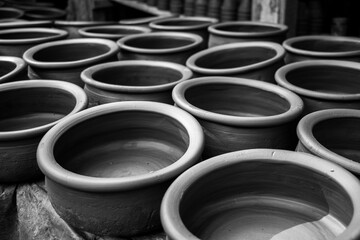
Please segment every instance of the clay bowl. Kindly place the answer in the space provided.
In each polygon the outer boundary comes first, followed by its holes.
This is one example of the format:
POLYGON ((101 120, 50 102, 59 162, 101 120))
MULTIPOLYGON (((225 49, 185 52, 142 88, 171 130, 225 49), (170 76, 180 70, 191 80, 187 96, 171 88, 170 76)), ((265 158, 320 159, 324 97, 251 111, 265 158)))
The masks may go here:
POLYGON ((288 63, 307 60, 322 59, 344 60, 351 61, 360 62, 360 38, 340 36, 309 35, 311 36, 300 36, 287 39, 283 42, 283 46, 286 50, 285 62, 288 63))
POLYGON ((87 105, 87 97, 84 91, 79 87, 73 84, 50 80, 28 80, 22 81, 0 84, 0 99, 1 103, 0 108, 2 114, 0 118, 0 183, 30 182, 37 180, 43 176, 37 165, 36 158, 36 152, 38 144, 45 133, 52 127, 58 123, 66 116, 71 115, 84 109, 87 105))
POLYGON ((51 41, 60 40, 66 38, 68 34, 66 31, 58 29, 52 28, 18 28, 12 29, 0 30, 0 55, 7 56, 11 56, 22 57, 25 51, 32 47, 42 43, 46 43, 51 41))
POLYGON ((14 81, 27 79, 27 69, 26 67, 27 65, 23 59, 21 58, 16 57, 0 56, 0 83, 10 82, 14 81))
POLYGON ((252 149, 224 154, 202 162, 194 166, 178 177, 169 188, 165 195, 161 205, 161 221, 169 240, 232 239, 263 240, 273 239, 280 240, 310 239, 323 240, 345 240, 358 239, 360 234, 360 182, 352 174, 336 164, 308 154, 282 150, 266 149, 252 149))
POLYGON ((304 103, 304 108, 303 115, 316 111, 324 109, 339 108, 360 109, 360 84, 359 80, 360 70, 360 63, 347 61, 329 60, 310 60, 291 63, 282 67, 276 72, 275 77, 276 81, 279 85, 292 91, 301 97, 304 103))
POLYGON ((19 9, 8 7, 1 7, 0 10, 0 21, 1 23, 4 22, 12 21, 20 18, 24 15, 24 11, 23 11, 19 9))
POLYGON ((111 40, 115 41, 129 35, 144 33, 148 33, 151 32, 151 29, 146 27, 136 26, 131 26, 111 25, 107 25, 105 26, 96 26, 86 27, 79 29, 79 33, 82 37, 97 38, 102 38, 111 40))
POLYGON ((71 226, 82 231, 86 231, 101 236, 112 236, 127 237, 146 234, 153 231, 161 229, 159 213, 161 200, 167 188, 174 179, 184 171, 199 161, 203 145, 203 135, 201 127, 193 117, 184 111, 168 104, 142 101, 133 101, 129 102, 111 103, 90 108, 64 120, 49 131, 42 140, 38 149, 38 164, 45 175, 46 188, 52 205, 58 214, 71 226))
POLYGON ((31 8, 25 11, 24 16, 25 19, 32 20, 58 20, 65 19, 66 17, 67 12, 61 9, 50 7, 39 7, 35 8, 31 8))
POLYGON ((274 75, 278 68, 284 65, 283 58, 285 54, 285 51, 282 46, 276 43, 266 42, 246 42, 241 43, 233 43, 214 47, 197 52, 188 58, 186 64, 193 72, 195 76, 224 76, 241 77, 259 80, 267 82, 275 83, 274 75))
POLYGON ((280 24, 260 22, 250 21, 232 21, 226 22, 218 23, 208 27, 209 35, 209 47, 212 47, 229 43, 240 42, 265 41, 275 42, 281 44, 285 40, 288 29, 287 25, 280 24))
POLYGON ((58 20, 54 21, 54 26, 57 28, 65 30, 69 33, 68 39, 79 38, 81 38, 81 36, 78 31, 82 28, 96 26, 106 25, 115 24, 115 22, 107 21, 71 21, 58 20))
POLYGON ((0 30, 8 29, 23 28, 31 28, 52 27, 53 25, 52 21, 47 20, 37 21, 15 20, 17 21, 0 22, 0 30))
POLYGON ((151 60, 175 62, 184 65, 188 57, 201 50, 202 48, 203 39, 198 35, 189 33, 175 32, 152 32, 150 33, 146 33, 127 36, 118 40, 117 43, 120 47, 120 52, 118 55, 119 60, 151 60))
POLYGON ((121 25, 125 25, 140 26, 149 27, 150 22, 171 17, 173 17, 177 16, 171 13, 169 16, 169 14, 156 16, 145 17, 135 18, 123 19, 118 22, 121 25))
POLYGON ((307 152, 338 164, 357 175, 358 179, 360 176, 360 151, 358 147, 358 143, 360 140, 360 110, 346 109, 327 109, 311 113, 302 118, 297 127, 297 131, 299 142, 296 150, 300 152, 307 152))
POLYGON ((302 100, 295 94, 281 87, 268 83, 247 79, 227 77, 203 77, 189 80, 176 85, 173 91, 173 99, 176 105, 196 117, 204 129, 205 137, 205 148, 203 154, 203 158, 205 159, 228 152, 254 148, 276 148, 294 150, 297 142, 296 127, 299 118, 303 108, 302 100))
POLYGON ((93 65, 116 60, 116 55, 118 51, 118 46, 111 40, 92 38, 83 38, 81 39, 69 39, 40 44, 29 49, 24 53, 23 58, 29 64, 28 73, 30 79, 54 79, 71 82, 82 87, 85 85, 81 80, 80 75, 83 70, 93 65))
POLYGON ((131 60, 114 62, 96 65, 86 69, 81 73, 81 77, 85 84, 84 88, 89 98, 89 106, 93 106, 106 103, 120 101, 150 101, 161 102, 170 104, 174 104, 172 97, 172 91, 175 85, 192 77, 192 71, 183 65, 169 62, 157 61, 131 60))

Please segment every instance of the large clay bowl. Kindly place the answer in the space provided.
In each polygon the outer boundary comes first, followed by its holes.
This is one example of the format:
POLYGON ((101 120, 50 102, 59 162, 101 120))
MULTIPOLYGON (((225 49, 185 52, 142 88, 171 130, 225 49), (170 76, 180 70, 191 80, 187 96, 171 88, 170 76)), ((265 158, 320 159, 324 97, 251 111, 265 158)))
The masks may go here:
POLYGON ((22 58, 5 56, 0 56, 0 83, 10 82, 19 80, 23 80, 27 79, 27 65, 23 59, 22 58))
POLYGON ((165 194, 161 207, 161 216, 162 224, 169 240, 196 240, 203 239, 212 240, 219 239, 228 240, 232 239, 265 240, 271 239, 282 240, 302 240, 306 239, 327 240, 351 240, 360 238, 360 182, 352 174, 336 164, 308 154, 282 150, 266 149, 251 149, 221 155, 195 165, 176 179, 165 194))
POLYGON ((53 79, 71 82, 82 87, 85 85, 81 80, 80 75, 83 70, 93 65, 106 62, 112 61, 117 59, 116 55, 119 49, 117 45, 111 40, 92 38, 84 38, 80 39, 69 39, 40 44, 29 49, 24 53, 23 58, 29 65, 29 74, 30 79, 53 79))
POLYGON ((106 21, 71 21, 58 20, 54 21, 54 26, 57 28, 65 30, 69 33, 68 39, 77 38, 81 38, 81 36, 78 31, 79 31, 79 29, 87 27, 95 26, 108 25, 113 24, 116 22, 106 21))
POLYGON ((299 141, 296 151, 307 152, 336 163, 342 166, 360 177, 360 149, 357 147, 360 140, 360 110, 346 109, 331 109, 319 111, 309 114, 302 118, 298 125, 297 130, 299 141))
POLYGON ((23 11, 19 9, 7 7, 1 7, 0 10, 0 23, 5 22, 12 21, 20 18, 24 15, 24 11, 23 11))
POLYGON ((176 105, 195 116, 202 126, 205 134, 205 147, 203 155, 204 159, 232 151, 256 148, 276 148, 294 150, 297 142, 296 127, 299 118, 303 108, 302 100, 295 94, 281 87, 268 83, 239 78, 223 77, 203 77, 189 80, 178 84, 173 91, 173 99, 176 105))
POLYGON ((65 19, 66 15, 67 14, 65 10, 60 9, 51 7, 38 7, 36 8, 31 8, 25 11, 24 16, 25 19, 32 20, 58 20, 65 19))
POLYGON ((202 49, 203 39, 198 35, 189 33, 175 32, 152 32, 150 33, 146 33, 127 36, 117 41, 117 43, 120 47, 120 52, 118 55, 119 60, 153 60, 175 62, 175 63, 184 64, 189 57, 202 49))
POLYGON ((184 111, 168 104, 140 101, 110 103, 88 109, 63 121, 50 130, 43 138, 38 149, 38 164, 45 175, 46 188, 52 205, 58 214, 72 227, 102 236, 116 236, 127 237, 135 235, 143 235, 161 228, 159 213, 161 200, 169 184, 184 171, 199 161, 203 145, 203 133, 201 127, 193 117, 184 111))
POLYGON ((34 46, 42 43, 46 43, 51 41, 60 40, 66 38, 68 34, 66 31, 60 29, 48 28, 18 28, 12 29, 0 30, 0 55, 7 56, 11 56, 22 57, 25 51, 34 46))
POLYGON ((93 66, 85 70, 81 73, 81 77, 85 84, 84 88, 89 98, 89 106, 93 106, 110 102, 125 101, 153 101, 174 104, 172 97, 172 91, 175 85, 192 77, 192 73, 190 69, 182 65, 174 63, 161 61, 127 60, 101 64, 93 66))
POLYGON ((2 113, 0 119, 0 183, 30 182, 34 181, 43 176, 37 165, 36 158, 36 151, 39 143, 44 134, 66 116, 71 115, 84 109, 87 105, 87 97, 83 89, 73 84, 49 80, 28 80, 22 81, 0 84, 0 109, 2 113))
POLYGON ((304 108, 303 115, 316 111, 324 109, 341 108, 360 109, 360 84, 359 80, 360 72, 360 63, 346 61, 328 60, 310 60, 291 63, 282 67, 276 72, 275 77, 276 80, 279 85, 292 91, 301 97, 304 102, 304 108))
POLYGON ((53 25, 52 21, 48 20, 35 21, 17 20, 16 21, 0 22, 0 30, 8 29, 23 28, 35 28, 48 27, 52 27, 53 25))
POLYGON ((102 38, 111 40, 115 41, 129 35, 144 33, 148 33, 151 32, 151 29, 146 27, 136 26, 132 26, 110 25, 106 25, 104 26, 95 26, 80 28, 79 31, 80 36, 84 37, 97 38, 102 38))
POLYGON ((287 25, 280 24, 260 22, 248 21, 232 21, 226 22, 218 23, 208 27, 209 35, 209 47, 212 47, 229 43, 240 42, 262 41, 266 41, 275 42, 281 44, 285 40, 288 29, 287 25))
POLYGON ((345 60, 351 61, 360 62, 360 38, 342 36, 312 35, 307 36, 303 36, 293 37, 288 39, 283 42, 283 45, 286 50, 285 62, 288 63, 307 60, 322 59, 345 60))
POLYGON ((267 82, 275 83, 274 75, 278 68, 284 65, 283 58, 285 54, 285 51, 282 46, 276 43, 266 42, 246 42, 241 43, 232 43, 203 50, 196 53, 189 57, 186 64, 193 72, 197 76, 224 76, 241 77, 259 80, 267 82))

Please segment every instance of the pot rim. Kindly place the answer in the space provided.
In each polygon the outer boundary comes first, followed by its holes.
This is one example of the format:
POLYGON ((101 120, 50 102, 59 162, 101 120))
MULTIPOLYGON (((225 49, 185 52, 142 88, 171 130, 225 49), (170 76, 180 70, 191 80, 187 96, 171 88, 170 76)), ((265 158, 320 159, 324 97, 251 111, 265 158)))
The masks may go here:
POLYGON ((24 52, 23 58, 29 65, 33 67, 44 68, 48 69, 49 68, 69 68, 82 66, 98 62, 118 53, 119 48, 113 41, 105 39, 97 38, 80 38, 78 39, 68 39, 49 42, 40 44, 33 47, 24 52), (95 44, 104 45, 108 47, 108 51, 100 55, 89 58, 74 61, 58 62, 50 62, 38 61, 33 58, 34 54, 41 50, 51 47, 57 46, 61 46, 75 44, 79 43, 91 43, 95 44))
POLYGON ((151 29, 147 27, 138 26, 134 26, 114 25, 102 25, 100 26, 93 26, 81 28, 77 32, 83 37, 87 37, 106 38, 110 39, 109 38, 117 40, 123 37, 134 34, 147 33, 151 32, 151 29), (138 31, 138 33, 125 34, 115 33, 98 33, 90 32, 88 31, 100 29, 98 28, 105 29, 118 29, 138 31))
POLYGON ((300 141, 305 147, 310 152, 322 158, 330 160, 355 173, 360 175, 360 163, 357 162, 342 156, 328 149, 319 142, 314 136, 312 131, 315 125, 323 121, 339 118, 360 118, 360 110, 348 109, 327 109, 310 113, 302 118, 299 122, 297 128, 297 135, 300 141))
POLYGON ((210 75, 228 75, 246 72, 257 69, 266 67, 271 65, 277 62, 282 61, 285 55, 285 50, 280 44, 271 42, 261 41, 255 41, 253 42, 248 42, 230 43, 222 45, 215 46, 207 49, 202 50, 192 55, 187 59, 186 64, 192 71, 203 74, 210 75), (264 61, 259 62, 244 66, 229 68, 220 68, 222 69, 200 67, 196 65, 196 61, 210 54, 223 51, 235 49, 245 49, 249 47, 266 48, 276 51, 276 55, 264 61))
POLYGON ((27 44, 36 44, 51 41, 65 38, 68 36, 68 32, 64 30, 53 28, 40 27, 40 28, 31 27, 29 28, 20 28, 10 29, 0 30, 0 44, 12 45, 27 44), (28 33, 26 32, 49 33, 53 33, 57 35, 42 37, 31 38, 19 39, 3 39, 1 38, 1 34, 22 33, 28 33))
POLYGON ((67 92, 72 95, 75 99, 76 103, 71 112, 62 118, 56 121, 40 126, 28 129, 12 131, 0 131, 0 141, 6 140, 6 141, 26 138, 36 136, 43 134, 52 127, 60 122, 67 117, 73 115, 73 114, 86 108, 88 103, 88 98, 83 89, 76 85, 71 83, 57 80, 25 80, 7 83, 0 84, 0 92, 11 91, 15 91, 20 89, 43 88, 53 88, 62 90, 67 92))
POLYGON ((204 120, 232 126, 250 127, 254 127, 274 125, 278 125, 289 122, 299 117, 303 109, 303 102, 299 96, 288 90, 277 85, 265 82, 249 79, 233 77, 212 76, 210 77, 206 77, 194 78, 189 81, 185 81, 175 86, 172 93, 172 98, 176 105, 190 113, 196 117, 204 120), (257 117, 247 117, 228 115, 216 113, 196 107, 186 100, 185 95, 186 91, 191 88, 203 85, 208 85, 210 84, 227 84, 247 86, 265 91, 270 92, 287 101, 290 106, 287 111, 277 115, 257 117))
POLYGON ((25 61, 22 58, 10 56, 0 56, 0 62, 8 62, 13 63, 16 65, 14 69, 6 74, 2 76, 0 76, 0 83, 6 82, 8 80, 19 72, 26 69, 27 65, 25 61))
POLYGON ((1 21, 8 20, 17 19, 25 15, 23 14, 26 13, 22 10, 16 8, 8 7, 2 7, 1 6, 0 11, 5 11, 17 13, 17 16, 10 18, 4 18, 0 19, 1 21))
POLYGON ((16 21, 4 22, 0 22, 0 29, 2 30, 9 29, 13 29, 17 27, 25 28, 28 27, 41 27, 47 25, 51 26, 52 25, 52 21, 48 20, 29 21, 24 21, 26 20, 22 21, 16 21))
POLYGON ((137 34, 126 36, 120 39, 116 42, 120 48, 120 50, 125 50, 131 52, 145 54, 168 54, 180 52, 192 49, 196 47, 200 46, 203 41, 202 37, 196 34, 181 32, 175 32, 169 31, 167 32, 154 32, 137 34), (153 49, 136 47, 128 46, 126 41, 130 41, 134 39, 138 39, 152 37, 167 37, 171 38, 175 36, 176 38, 191 39, 193 42, 187 45, 178 47, 162 49, 153 49))
POLYGON ((147 17, 134 18, 128 19, 123 19, 118 21, 119 24, 130 25, 147 24, 151 22, 156 20, 166 18, 175 16, 172 14, 168 14, 170 15, 153 16, 147 17))
MULTIPOLYGON (((297 94, 312 98, 330 100, 341 100, 345 101, 350 100, 360 100, 360 93, 352 94, 338 93, 340 94, 329 93, 310 90, 300 87, 289 82, 286 77, 287 74, 294 70, 298 70, 302 69, 318 67, 339 67, 352 69, 356 70, 360 72, 360 63, 348 61, 332 60, 310 60, 306 61, 303 61, 291 63, 283 66, 276 71, 275 75, 275 79, 278 85, 279 85, 296 93, 297 94)), ((338 83, 341 84, 341 82, 338 83)))
POLYGON ((149 23, 149 27, 153 29, 166 31, 167 30, 178 31, 195 30, 202 29, 206 28, 212 24, 219 23, 218 19, 209 17, 197 16, 183 16, 175 17, 176 16, 172 17, 156 20, 149 23), (182 22, 190 21, 188 22, 195 21, 199 21, 199 23, 197 24, 184 26, 172 25, 161 25, 164 23, 169 23, 178 22, 180 21, 184 21, 182 22))
POLYGON ((87 85, 108 91, 117 92, 147 93, 165 91, 170 90, 179 83, 189 79, 192 77, 192 71, 185 66, 180 64, 164 61, 158 61, 136 60, 122 60, 124 61, 109 62, 92 66, 82 71, 81 76, 82 81, 87 85), (169 83, 152 86, 136 86, 120 85, 105 83, 94 79, 92 75, 101 70, 116 68, 127 67, 129 66, 139 66, 137 67, 147 66, 163 68, 171 69, 180 73, 182 77, 176 81, 169 83))
POLYGON ((320 40, 337 42, 341 43, 348 42, 358 43, 360 46, 360 39, 355 37, 343 36, 321 35, 307 35, 305 36, 299 36, 290 38, 284 41, 282 44, 286 51, 290 52, 291 53, 301 55, 319 57, 334 57, 332 58, 341 57, 345 57, 356 56, 360 55, 360 48, 359 46, 359 50, 350 51, 334 52, 327 52, 313 51, 300 49, 293 47, 293 44, 296 43, 303 41, 314 40, 320 40))
POLYGON ((114 21, 73 21, 59 20, 55 20, 54 22, 54 26, 59 27, 59 26, 64 27, 68 26, 79 27, 94 26, 107 25, 112 24, 116 24, 116 22, 114 21))
POLYGON ((164 196, 161 205, 160 215, 163 226, 166 233, 171 239, 184 240, 192 240, 199 239, 188 230, 184 224, 180 216, 179 209, 183 194, 192 184, 200 179, 204 176, 212 172, 221 168, 228 168, 234 165, 246 162, 263 162, 279 164, 289 164, 299 166, 315 172, 327 177, 341 186, 349 196, 354 207, 353 216, 347 228, 338 236, 334 239, 356 239, 360 234, 360 230, 358 226, 360 222, 360 203, 359 199, 360 193, 360 183, 358 179, 346 170, 336 164, 330 162, 310 154, 276 149, 249 149, 220 155, 201 162, 192 167, 179 176, 170 186, 164 196))
POLYGON ((84 110, 65 119, 49 130, 42 139, 37 150, 37 158, 38 164, 45 176, 58 183, 78 190, 98 192, 109 192, 134 189, 156 184, 160 184, 178 176, 178 175, 197 162, 201 155, 204 142, 204 138, 203 131, 200 125, 193 116, 179 108, 171 105, 157 102, 137 101, 131 101, 129 102, 118 102, 101 105, 84 110), (61 167, 56 161, 52 151, 57 140, 69 129, 80 123, 95 117, 121 111, 133 111, 154 112, 165 115, 177 121, 186 129, 189 136, 189 144, 187 150, 181 158, 172 164, 166 167, 151 173, 133 176, 114 178, 102 178, 86 176, 74 173, 61 167))
POLYGON ((25 11, 24 16, 29 16, 33 17, 34 16, 38 16, 43 17, 43 15, 38 13, 44 12, 42 11, 54 13, 53 17, 54 16, 61 17, 66 15, 67 14, 66 11, 58 8, 52 7, 39 7, 35 8, 29 9, 25 11))

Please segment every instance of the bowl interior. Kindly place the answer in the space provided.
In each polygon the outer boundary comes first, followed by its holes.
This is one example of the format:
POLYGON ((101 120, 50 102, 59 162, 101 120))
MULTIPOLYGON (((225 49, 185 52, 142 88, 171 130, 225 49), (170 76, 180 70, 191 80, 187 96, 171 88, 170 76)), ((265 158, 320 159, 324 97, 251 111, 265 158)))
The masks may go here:
POLYGON ((57 33, 51 32, 43 32, 31 31, 28 31, 24 32, 16 32, 0 33, 0 41, 1 39, 5 39, 9 40, 12 39, 16 40, 21 39, 27 39, 40 38, 44 38, 58 35, 57 33))
POLYGON ((149 49, 162 49, 177 48, 187 46, 192 44, 196 41, 194 40, 189 38, 173 36, 144 36, 140 37, 127 40, 125 43, 128 46, 136 48, 149 49))
POLYGON ((205 28, 206 26, 206 25, 211 23, 210 21, 200 20, 186 20, 178 19, 176 20, 172 20, 164 21, 156 23, 156 25, 162 26, 166 26, 170 27, 174 26, 175 27, 184 26, 182 27, 193 26, 200 26, 204 25, 205 28))
POLYGON ((16 68, 16 64, 12 62, 6 61, 1 61, 0 59, 0 78, 5 75, 9 73, 15 69, 16 68))
POLYGON ((20 17, 22 14, 20 12, 12 10, 4 10, 0 9, 0 19, 16 18, 20 17))
POLYGON ((290 45, 294 48, 307 51, 322 52, 344 52, 359 51, 360 49, 360 41, 358 42, 344 41, 339 41, 332 39, 311 39, 309 40, 305 40, 294 42, 290 45))
POLYGON ((110 34, 125 35, 141 33, 144 32, 136 29, 126 28, 105 28, 97 27, 99 28, 94 28, 86 30, 86 32, 96 34, 110 34))
POLYGON ((215 28, 221 31, 231 32, 238 33, 255 33, 260 32, 258 33, 268 32, 272 32, 280 30, 278 29, 280 28, 270 26, 252 25, 226 25, 222 26, 219 26, 215 28))
POLYGON ((142 175, 156 171, 170 165, 178 160, 186 151, 189 144, 189 137, 185 128, 176 120, 160 113, 141 111, 128 111, 116 112, 91 118, 72 127, 62 134, 55 144, 54 149, 54 156, 58 164, 70 171, 82 175, 103 178, 115 178, 142 175))

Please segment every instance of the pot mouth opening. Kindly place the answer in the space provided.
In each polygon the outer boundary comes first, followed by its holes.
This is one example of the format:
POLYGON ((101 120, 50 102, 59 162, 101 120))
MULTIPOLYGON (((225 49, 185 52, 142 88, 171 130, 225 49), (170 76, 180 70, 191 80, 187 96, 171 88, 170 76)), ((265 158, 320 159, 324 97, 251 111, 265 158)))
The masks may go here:
POLYGON ((138 29, 120 27, 116 28, 104 27, 103 28, 99 27, 91 27, 93 28, 84 29, 84 33, 99 34, 119 35, 124 35, 133 34, 142 33, 145 32, 138 29))
POLYGON ((206 28, 210 25, 218 21, 215 20, 217 19, 210 19, 200 18, 192 17, 194 18, 188 17, 181 17, 179 18, 170 18, 158 20, 150 23, 149 26, 152 28, 162 30, 186 30, 197 29, 206 28))
POLYGON ((8 61, 4 61, 0 59, 0 79, 8 74, 9 74, 15 70, 17 66, 17 64, 13 62, 8 61))
POLYGON ((0 14, 1 12, 0 17, 1 15, 0 19, 9 19, 18 18, 22 16, 23 16, 24 12, 20 10, 13 8, 0 8, 0 14))
POLYGON ((169 36, 150 36, 146 37, 141 37, 134 39, 129 40, 124 43, 128 46, 139 49, 150 49, 154 50, 161 49, 159 50, 165 49, 169 49, 178 48, 182 47, 187 46, 195 42, 193 39, 188 38, 174 37, 176 38, 169 36))

